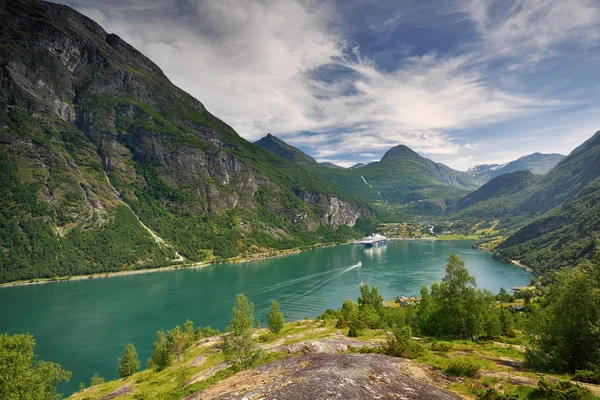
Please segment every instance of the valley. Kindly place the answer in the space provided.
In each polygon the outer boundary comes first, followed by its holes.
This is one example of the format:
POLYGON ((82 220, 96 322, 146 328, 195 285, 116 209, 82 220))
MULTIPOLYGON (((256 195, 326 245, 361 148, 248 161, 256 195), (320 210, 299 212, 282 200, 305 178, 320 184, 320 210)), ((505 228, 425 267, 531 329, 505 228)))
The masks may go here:
MULTIPOLYGON (((577 80, 569 93, 561 92, 569 79, 587 76, 585 71, 552 71, 563 80, 553 90, 533 88, 553 66, 533 65, 559 53, 549 29, 526 35, 536 44, 512 66, 509 47, 530 42, 512 37, 535 18, 560 14, 573 25, 579 20, 566 11, 576 9, 592 25, 599 20, 585 2, 549 10, 542 1, 519 22, 496 27, 496 7, 505 18, 528 11, 531 4, 478 4, 477 10, 433 13, 416 4, 398 4, 386 13, 380 1, 353 17, 332 10, 353 10, 361 2, 269 2, 174 2, 170 7, 148 0, 115 2, 0 0, 0 305, 0 400, 60 400, 65 395, 75 400, 285 399, 378 398, 514 400, 519 399, 593 400, 600 397, 600 137, 590 95, 577 80), (434 34, 432 27, 442 23, 450 31, 434 34), (420 27, 408 35, 403 29, 417 21, 420 27), (480 36, 469 44, 456 38, 461 37, 480 36), (485 43, 491 51, 473 50, 485 43), (401 44, 414 37, 419 43, 401 44)), ((575 52, 588 41, 559 47, 575 52)), ((560 37, 577 31, 568 23, 560 37)))

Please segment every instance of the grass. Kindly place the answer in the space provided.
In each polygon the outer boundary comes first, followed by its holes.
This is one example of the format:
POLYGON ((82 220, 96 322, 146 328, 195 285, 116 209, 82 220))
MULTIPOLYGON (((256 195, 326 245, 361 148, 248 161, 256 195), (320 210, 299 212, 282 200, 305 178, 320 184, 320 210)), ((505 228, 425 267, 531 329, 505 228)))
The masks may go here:
POLYGON ((188 381, 198 373, 207 371, 217 365, 224 362, 223 354, 219 352, 207 354, 204 362, 199 367, 188 367, 190 361, 199 356, 206 353, 208 348, 193 346, 184 352, 182 359, 171 366, 160 372, 148 369, 139 372, 126 379, 121 379, 95 386, 85 391, 74 394, 71 398, 75 400, 98 399, 125 385, 130 385, 134 389, 133 393, 118 397, 124 400, 142 398, 150 400, 155 399, 163 399, 180 398, 199 390, 202 383, 207 386, 233 375, 233 371, 227 369, 220 371, 212 377, 189 386, 194 390, 190 393, 190 389, 184 389, 182 384, 188 381))
MULTIPOLYGON (((134 392, 118 397, 123 400, 131 400, 142 398, 149 400, 157 399, 179 399, 197 392, 233 375, 236 372, 228 368, 224 369, 205 379, 184 387, 183 383, 187 382, 200 373, 206 373, 212 368, 224 362, 222 351, 212 352, 210 347, 193 346, 183 352, 181 361, 175 361, 173 365, 160 372, 148 369, 139 372, 126 379, 121 379, 98 385, 73 395, 70 399, 75 400, 93 400, 100 399, 115 390, 125 385, 131 385, 134 392), (205 360, 200 366, 190 367, 189 362, 201 355, 205 355, 205 360)), ((294 343, 297 341, 323 339, 338 331, 335 327, 335 321, 329 321, 324 324, 320 321, 310 320, 302 320, 285 324, 280 335, 266 335, 269 340, 260 343, 273 343, 285 336, 292 335, 301 335, 300 340, 290 339, 286 344, 294 343), (319 328, 325 328, 316 332, 311 332, 319 328)), ((286 353, 278 352, 269 352, 253 366, 264 365, 290 356, 286 353)), ((259 329, 256 333, 265 335, 268 329, 259 329)), ((368 337, 376 334, 364 335, 368 337)))
POLYGON ((473 377, 477 376, 482 367, 481 361, 476 357, 462 356, 464 357, 456 357, 449 360, 448 365, 445 369, 445 372, 456 376, 465 377, 473 377))
MULTIPOLYGON (((474 398, 489 389, 509 395, 519 395, 523 398, 532 398, 539 376, 533 371, 522 370, 506 363, 522 361, 525 357, 521 347, 502 344, 503 338, 494 341, 474 342, 466 340, 424 338, 418 341, 429 351, 413 360, 418 364, 426 364, 437 370, 463 377, 462 380, 451 385, 447 389, 464 396, 474 398), (530 382, 530 386, 512 384, 506 376, 530 382)), ((210 369, 224 362, 223 354, 214 347, 197 345, 190 348, 183 353, 182 359, 163 371, 144 370, 127 379, 104 383, 72 396, 72 400, 98 400, 120 387, 130 384, 134 391, 118 398, 125 400, 143 399, 179 399, 202 390, 235 374, 233 370, 226 368, 212 374, 207 374, 210 369), (190 367, 189 362, 202 354, 206 357, 200 366, 190 367), (190 385, 183 386, 195 376, 202 373, 209 376, 190 385)), ((262 346, 277 343, 285 345, 312 340, 321 340, 347 334, 347 328, 336 329, 336 320, 309 320, 305 319, 285 324, 279 335, 269 333, 265 328, 256 330, 256 335, 262 337, 258 342, 262 346)), ((264 358, 257 362, 255 367, 293 356, 287 353, 267 350, 264 358)), ((385 339, 387 332, 383 330, 362 330, 358 340, 365 341, 385 339)), ((565 381, 571 378, 566 375, 547 375, 553 379, 565 381)), ((348 353, 357 353, 357 349, 349 349, 348 353)))
POLYGON ((502 236, 497 236, 490 239, 485 239, 486 241, 480 244, 479 243, 479 247, 487 250, 493 250, 495 249, 506 240, 506 237, 502 236))
POLYGON ((454 240, 477 240, 481 239, 481 236, 476 234, 470 235, 452 234, 449 234, 445 235, 440 235, 436 238, 439 240, 451 241, 454 240))

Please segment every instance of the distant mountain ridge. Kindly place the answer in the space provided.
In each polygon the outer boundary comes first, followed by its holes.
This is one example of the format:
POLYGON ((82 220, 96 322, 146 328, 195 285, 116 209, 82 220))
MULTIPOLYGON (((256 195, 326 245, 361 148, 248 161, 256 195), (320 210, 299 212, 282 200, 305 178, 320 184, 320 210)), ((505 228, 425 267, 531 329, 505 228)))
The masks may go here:
POLYGON ((330 162, 322 162, 318 165, 329 168, 333 168, 344 169, 344 167, 340 166, 330 162))
POLYGON ((358 163, 356 164, 352 165, 354 166, 349 167, 349 169, 355 169, 360 168, 368 164, 364 163, 358 163))
POLYGON ((272 135, 267 135, 255 143, 268 150, 284 156, 289 160, 303 166, 321 176, 346 193, 374 204, 389 206, 394 205, 410 206, 404 209, 410 213, 442 213, 448 203, 452 202, 478 187, 476 180, 467 173, 454 170, 446 166, 423 157, 405 145, 398 145, 387 151, 379 162, 375 162, 365 165, 360 163, 348 169, 329 165, 324 165, 307 161, 311 157, 272 135))
POLYGON ((559 154, 550 154, 534 153, 501 165, 499 164, 489 164, 477 165, 470 168, 466 171, 482 184, 494 178, 503 174, 519 171, 530 171, 534 174, 538 175, 542 175, 548 172, 566 156, 559 154))

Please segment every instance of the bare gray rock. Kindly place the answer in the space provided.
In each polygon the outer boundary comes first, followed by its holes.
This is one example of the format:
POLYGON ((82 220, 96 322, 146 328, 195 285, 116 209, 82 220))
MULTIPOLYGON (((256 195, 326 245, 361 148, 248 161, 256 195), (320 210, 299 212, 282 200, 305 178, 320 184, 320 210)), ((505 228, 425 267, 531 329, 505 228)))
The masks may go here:
POLYGON ((341 399, 347 400, 376 399, 453 400, 462 397, 408 376, 404 372, 412 362, 403 359, 373 354, 309 354, 278 361, 258 368, 241 372, 204 390, 186 398, 186 400, 204 400, 219 399, 223 400, 244 399, 300 400, 341 399))
POLYGON ((338 338, 334 338, 317 340, 312 340, 299 342, 288 345, 284 345, 274 349, 291 354, 298 353, 322 354, 320 353, 331 354, 345 352, 353 348, 357 349, 365 347, 371 348, 380 347, 380 343, 366 342, 346 337, 342 337, 338 338))
POLYGON ((102 398, 101 400, 111 400, 130 393, 133 391, 132 387, 128 385, 125 385, 115 390, 102 398))

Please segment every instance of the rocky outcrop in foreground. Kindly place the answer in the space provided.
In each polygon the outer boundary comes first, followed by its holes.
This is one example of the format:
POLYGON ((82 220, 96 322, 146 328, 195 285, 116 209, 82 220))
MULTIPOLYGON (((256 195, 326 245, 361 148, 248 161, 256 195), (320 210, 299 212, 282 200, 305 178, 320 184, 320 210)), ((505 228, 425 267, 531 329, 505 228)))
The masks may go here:
POLYGON ((299 400, 336 399, 355 400, 362 399, 413 399, 442 400, 461 399, 456 395, 407 376, 403 371, 411 361, 377 354, 308 354, 278 361, 264 366, 239 373, 204 390, 186 398, 186 400, 198 400, 221 399, 225 400, 242 399, 295 399, 299 400))

